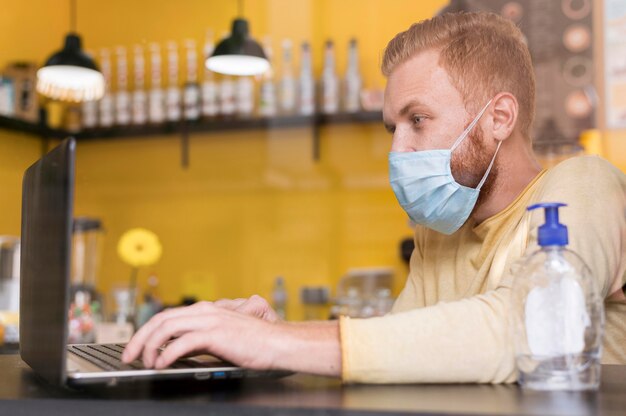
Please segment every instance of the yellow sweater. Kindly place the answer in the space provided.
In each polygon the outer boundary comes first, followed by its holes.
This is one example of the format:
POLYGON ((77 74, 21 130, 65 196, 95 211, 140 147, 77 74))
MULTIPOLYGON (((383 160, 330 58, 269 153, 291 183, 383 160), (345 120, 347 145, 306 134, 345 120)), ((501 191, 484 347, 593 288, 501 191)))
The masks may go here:
POLYGON ((513 279, 510 268, 520 257, 537 250, 537 227, 544 222, 543 212, 528 213, 524 208, 536 202, 564 202, 570 206, 561 209, 561 222, 568 226, 571 249, 580 255, 591 269, 605 300, 606 324, 602 362, 626 364, 626 303, 620 290, 626 282, 626 176, 607 162, 597 157, 581 157, 568 160, 538 175, 507 208, 478 225, 469 220, 459 231, 449 236, 418 226, 415 233, 415 249, 411 257, 409 278, 391 313, 383 317, 367 319, 340 319, 343 381, 379 383, 432 382, 470 382, 495 383, 515 381, 517 375, 508 323, 510 289, 513 279), (606 299, 617 291, 620 299, 606 299))

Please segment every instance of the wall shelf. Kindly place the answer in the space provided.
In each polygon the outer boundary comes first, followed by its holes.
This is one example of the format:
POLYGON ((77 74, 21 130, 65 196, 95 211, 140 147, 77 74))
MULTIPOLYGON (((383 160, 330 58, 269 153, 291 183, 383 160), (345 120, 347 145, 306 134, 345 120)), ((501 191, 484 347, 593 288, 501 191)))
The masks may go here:
POLYGON ((365 111, 356 113, 342 113, 330 115, 320 114, 309 116, 281 116, 270 118, 252 118, 248 119, 236 118, 220 118, 187 122, 168 122, 156 125, 152 124, 140 126, 129 125, 124 127, 116 126, 109 128, 101 128, 87 129, 74 134, 61 129, 51 129, 43 125, 4 116, 0 116, 0 128, 37 135, 48 138, 62 138, 72 135, 78 140, 94 140, 177 134, 181 134, 185 127, 189 133, 232 131, 245 130, 317 126, 353 123, 369 123, 382 122, 381 111, 365 111))
POLYGON ((8 130, 14 131, 41 136, 42 129, 39 124, 19 119, 17 119, 0 115, 0 128, 8 130))
POLYGON ((177 134, 181 136, 182 163, 183 167, 188 167, 189 135, 196 133, 212 133, 232 131, 309 127, 313 129, 313 156, 315 160, 319 160, 319 131, 321 127, 326 125, 376 123, 382 123, 382 113, 378 111, 363 111, 358 113, 317 114, 309 116, 280 116, 269 118, 219 118, 194 121, 181 121, 139 126, 134 125, 87 129, 77 133, 73 133, 59 129, 52 129, 42 124, 34 123, 4 116, 0 116, 0 128, 39 136, 44 139, 59 139, 72 136, 81 141, 120 139, 135 137, 145 137, 177 134))

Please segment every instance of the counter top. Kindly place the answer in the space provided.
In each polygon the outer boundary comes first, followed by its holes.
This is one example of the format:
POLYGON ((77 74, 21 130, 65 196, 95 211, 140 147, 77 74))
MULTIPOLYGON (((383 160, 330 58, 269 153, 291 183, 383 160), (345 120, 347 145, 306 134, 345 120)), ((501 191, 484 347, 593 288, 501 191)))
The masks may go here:
POLYGON ((299 374, 279 379, 250 379, 241 381, 163 382, 124 384, 111 388, 103 387, 75 390, 52 386, 37 377, 19 357, 15 355, 0 355, 0 415, 127 415, 240 415, 244 416, 281 415, 393 415, 408 414, 431 415, 437 414, 458 415, 561 415, 565 416, 590 415, 623 416, 626 412, 626 366, 603 366, 600 392, 544 392, 524 391, 516 385, 342 385, 338 380, 299 374))

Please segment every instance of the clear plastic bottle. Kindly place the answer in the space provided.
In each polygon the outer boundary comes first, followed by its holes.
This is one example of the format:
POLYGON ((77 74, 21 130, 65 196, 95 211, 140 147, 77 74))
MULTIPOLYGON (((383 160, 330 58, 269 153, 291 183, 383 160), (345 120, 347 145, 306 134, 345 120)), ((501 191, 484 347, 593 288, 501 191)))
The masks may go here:
POLYGON ((546 221, 538 230, 538 243, 540 248, 522 261, 514 272, 515 278, 512 290, 513 313, 512 324, 517 367, 519 371, 519 382, 522 387, 539 390, 593 390, 598 388, 600 380, 600 361, 604 319, 603 301, 589 268, 577 254, 566 248, 568 241, 568 228, 559 222, 558 208, 566 205, 559 203, 543 203, 530 206, 528 210, 544 208, 546 221))

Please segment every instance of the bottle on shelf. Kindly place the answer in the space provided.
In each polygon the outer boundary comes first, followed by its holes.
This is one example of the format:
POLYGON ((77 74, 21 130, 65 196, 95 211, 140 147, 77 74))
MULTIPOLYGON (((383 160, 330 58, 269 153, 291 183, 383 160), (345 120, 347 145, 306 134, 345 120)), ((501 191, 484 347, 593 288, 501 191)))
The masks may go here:
POLYGON ((0 74, 0 115, 10 117, 14 116, 15 110, 15 88, 14 83, 11 79, 7 77, 2 77, 0 74))
POLYGON ((98 112, 98 101, 93 100, 87 101, 82 103, 81 120, 82 118, 82 127, 87 128, 93 128, 97 126, 98 116, 97 118, 98 112))
POLYGON ((117 78, 115 98, 115 120, 117 125, 128 125, 131 119, 130 102, 130 96, 128 90, 128 73, 127 52, 125 47, 119 46, 115 50, 116 54, 117 74, 117 78))
POLYGON ((263 48, 270 65, 269 69, 262 75, 259 96, 259 115, 263 117, 270 117, 275 116, 277 112, 276 99, 276 89, 274 81, 273 60, 273 51, 270 38, 266 38, 263 43, 263 48))
POLYGON ((281 319, 286 319, 287 301, 287 293, 283 276, 277 276, 274 282, 272 290, 272 306, 274 310, 281 319))
POLYGON ((197 120, 200 116, 200 89, 198 83, 198 63, 196 46, 196 42, 190 39, 185 41, 186 57, 186 73, 187 71, 186 81, 183 94, 184 114, 184 118, 187 120, 197 120))
POLYGON ((591 271, 579 255, 568 249, 568 228, 560 222, 558 209, 567 205, 560 203, 541 203, 528 207, 528 211, 545 208, 545 223, 538 228, 537 241, 540 248, 515 265, 512 271, 515 277, 511 292, 512 304, 512 324, 516 361, 519 372, 519 384, 525 388, 543 390, 596 390, 599 386, 601 368, 600 364, 604 319, 604 303, 591 271))
POLYGON ((148 108, 148 118, 151 123, 161 123, 165 120, 164 95, 162 87, 161 66, 161 58, 160 45, 156 43, 152 43, 150 46, 150 53, 151 73, 149 97, 148 108))
POLYGON ((65 111, 64 122, 64 128, 67 132, 72 133, 79 133, 82 127, 81 112, 81 108, 80 104, 71 103, 71 104, 66 105, 65 111))
POLYGON ((241 76, 237 78, 236 95, 237 115, 244 118, 249 118, 253 114, 254 108, 254 83, 252 77, 248 76, 241 76))
POLYGON ((105 48, 101 50, 100 54, 101 58, 101 69, 105 82, 105 91, 104 95, 99 102, 99 126, 104 127, 111 127, 114 122, 114 100, 111 91, 111 82, 112 78, 111 73, 111 61, 110 50, 105 48))
POLYGON ((137 309, 136 320, 135 324, 136 328, 140 328, 152 318, 156 314, 161 311, 163 307, 158 291, 159 280, 156 274, 152 273, 147 280, 147 287, 143 295, 143 300, 137 309))
POLYGON ((147 109, 147 95, 145 89, 145 64, 144 51, 142 45, 135 45, 133 50, 134 60, 133 68, 134 70, 134 86, 132 94, 132 123, 138 125, 142 125, 146 123, 148 118, 147 109))
POLYGON ((326 320, 329 316, 329 307, 328 303, 329 299, 329 288, 324 286, 305 286, 300 289, 300 298, 304 312, 304 321, 317 320, 326 320))
POLYGON ((298 93, 298 103, 299 113, 302 115, 312 115, 315 110, 315 83, 313 75, 312 66, 311 48, 308 42, 303 42, 301 46, 301 57, 298 93))
MULTIPOLYGON (((226 75, 222 75, 219 84, 219 95, 220 113, 222 116, 229 117, 235 115, 237 111, 237 84, 233 76, 226 75)), ((230 35, 226 32, 224 32, 220 39, 225 39, 230 35)))
POLYGON ((181 92, 178 84, 179 82, 178 48, 176 42, 171 41, 167 43, 167 57, 168 79, 168 86, 166 92, 166 117, 168 121, 176 121, 181 119, 181 92))
POLYGON ((205 59, 212 55, 214 48, 213 33, 210 29, 207 32, 204 48, 203 62, 202 66, 204 69, 204 75, 201 90, 202 112, 202 116, 207 117, 213 117, 217 116, 219 112, 218 93, 218 85, 215 81, 213 72, 206 67, 204 60, 205 59))
POLYGON ((236 105, 236 85, 234 81, 232 76, 223 75, 220 83, 219 92, 220 114, 226 116, 231 116, 235 114, 237 108, 236 105))
POLYGON ((339 108, 339 83, 335 68, 335 59, 334 44, 332 40, 328 40, 325 45, 324 56, 324 63, 321 81, 321 109, 323 114, 334 114, 338 112, 339 108))
POLYGON ((358 53, 358 41, 354 38, 349 41, 347 67, 344 80, 343 103, 343 110, 350 113, 358 112, 360 109, 360 96, 362 85, 362 80, 359 68, 358 53))
POLYGON ((294 76, 292 53, 292 42, 288 39, 284 39, 281 45, 282 53, 281 73, 280 84, 280 111, 284 114, 291 114, 294 112, 296 103, 296 84, 294 76))
MULTIPOLYGON (((98 101, 94 100, 82 102, 81 109, 81 113, 82 127, 87 128, 93 128, 97 126, 98 120, 98 101)), ((88 52, 86 54, 93 58, 92 53, 88 52)))

